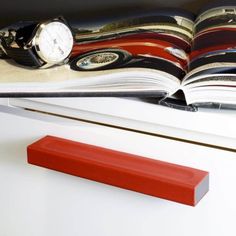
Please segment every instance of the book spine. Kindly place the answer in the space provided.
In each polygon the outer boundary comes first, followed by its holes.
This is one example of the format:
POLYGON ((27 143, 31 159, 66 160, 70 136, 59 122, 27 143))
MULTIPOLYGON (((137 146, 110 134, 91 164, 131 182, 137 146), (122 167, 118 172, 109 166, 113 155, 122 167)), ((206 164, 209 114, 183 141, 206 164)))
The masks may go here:
POLYGON ((32 164, 84 178, 138 192, 166 199, 193 206, 203 197, 208 190, 209 186, 208 176, 208 172, 178 165, 152 159, 130 154, 104 148, 64 139, 51 136, 47 136, 28 146, 27 150, 28 162, 32 164))

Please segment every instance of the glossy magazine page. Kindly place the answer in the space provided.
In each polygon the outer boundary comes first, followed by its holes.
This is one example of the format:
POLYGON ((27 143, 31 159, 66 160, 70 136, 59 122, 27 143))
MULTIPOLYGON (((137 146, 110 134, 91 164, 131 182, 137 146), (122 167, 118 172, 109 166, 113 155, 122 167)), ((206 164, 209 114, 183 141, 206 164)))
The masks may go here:
MULTIPOLYGON (((188 64, 188 53, 190 52, 194 17, 189 13, 182 10, 170 9, 160 9, 149 12, 138 12, 120 17, 101 18, 93 22, 73 21, 69 22, 69 24, 74 36, 74 44, 68 61, 65 65, 55 66, 45 69, 40 68, 36 69, 28 66, 23 66, 19 63, 5 55, 3 47, 0 63, 1 72, 0 81, 0 96, 62 96, 66 95, 71 96, 95 96, 99 95, 104 96, 118 95, 145 96, 162 96, 168 94, 172 94, 178 90, 182 79, 187 72, 188 64)), ((0 30, 3 38, 9 34, 9 29, 17 32, 21 29, 29 25, 31 27, 31 22, 20 22, 0 30)), ((20 38, 14 43, 14 47, 19 47, 20 38)))
POLYGON ((236 43, 236 3, 235 1, 227 3, 221 2, 213 6, 206 7, 197 18, 195 24, 192 50, 190 56, 189 72, 183 80, 182 85, 186 98, 188 104, 198 103, 198 104, 211 104, 214 106, 218 107, 225 104, 232 105, 233 108, 236 104, 236 49, 235 51, 236 43))

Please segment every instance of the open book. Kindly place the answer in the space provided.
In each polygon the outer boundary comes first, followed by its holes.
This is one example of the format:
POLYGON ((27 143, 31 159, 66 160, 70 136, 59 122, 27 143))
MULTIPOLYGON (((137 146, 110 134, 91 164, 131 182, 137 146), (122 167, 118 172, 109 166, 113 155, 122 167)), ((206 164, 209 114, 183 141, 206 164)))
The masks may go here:
POLYGON ((233 108, 236 104, 236 2, 235 5, 218 5, 206 7, 195 18, 193 14, 180 9, 161 9, 153 11, 134 12, 128 16, 101 19, 93 23, 83 22, 69 22, 75 36, 75 43, 68 64, 47 69, 37 69, 22 67, 9 58, 0 59, 0 96, 5 97, 72 96, 122 96, 151 97, 158 98, 159 102, 164 105, 182 108, 186 107, 194 110, 198 106, 206 106, 218 104, 233 108))

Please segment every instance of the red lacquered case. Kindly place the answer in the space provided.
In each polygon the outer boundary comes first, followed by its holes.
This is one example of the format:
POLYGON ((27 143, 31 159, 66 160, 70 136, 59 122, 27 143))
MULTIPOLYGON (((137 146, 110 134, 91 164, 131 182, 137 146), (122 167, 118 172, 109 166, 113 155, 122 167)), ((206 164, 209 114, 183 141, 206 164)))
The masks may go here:
POLYGON ((47 136, 28 146, 27 151, 29 163, 62 172, 81 177, 99 182, 142 193, 193 206, 197 204, 201 198, 205 195, 209 188, 209 173, 204 171, 179 165, 169 163, 148 158, 121 152, 100 147, 64 139, 51 136, 47 136))

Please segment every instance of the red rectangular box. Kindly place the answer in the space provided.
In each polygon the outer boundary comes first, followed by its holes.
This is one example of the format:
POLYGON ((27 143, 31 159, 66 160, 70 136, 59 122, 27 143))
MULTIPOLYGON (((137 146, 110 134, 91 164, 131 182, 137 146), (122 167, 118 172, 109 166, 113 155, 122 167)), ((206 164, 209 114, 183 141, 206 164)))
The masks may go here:
POLYGON ((113 150, 64 139, 50 136, 47 136, 28 146, 27 151, 29 163, 70 174, 96 181, 131 190, 193 206, 205 195, 209 188, 209 176, 208 172, 165 162, 113 150))

